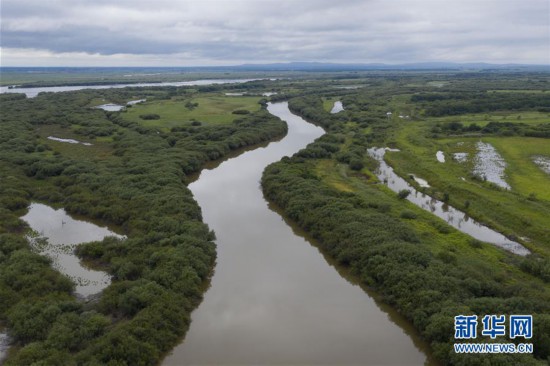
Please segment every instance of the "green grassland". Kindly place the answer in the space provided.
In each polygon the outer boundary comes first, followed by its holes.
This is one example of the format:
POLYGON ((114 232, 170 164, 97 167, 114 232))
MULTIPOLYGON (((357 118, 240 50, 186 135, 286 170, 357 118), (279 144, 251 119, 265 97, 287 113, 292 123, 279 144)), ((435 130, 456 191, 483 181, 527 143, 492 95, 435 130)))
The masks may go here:
POLYGON ((330 112, 331 111, 333 107, 335 102, 339 100, 338 98, 328 97, 322 98, 323 100, 323 109, 328 112, 330 112))
POLYGON ((178 98, 174 98, 170 100, 154 101, 142 103, 134 106, 122 114, 124 119, 129 121, 136 122, 147 127, 154 127, 168 129, 173 127, 190 126, 193 121, 198 121, 205 125, 227 124, 238 118, 233 112, 239 110, 246 110, 252 113, 259 110, 261 106, 259 103, 260 97, 238 96, 221 96, 219 94, 195 97, 190 99, 178 98), (161 118, 154 120, 143 120, 139 115, 156 114, 161 118), (185 105, 190 102, 198 104, 195 108, 189 108, 185 105))
MULTIPOLYGON (((404 220, 413 228, 424 245, 428 246, 434 255, 446 252, 451 253, 459 263, 471 265, 472 267, 483 268, 483 271, 496 271, 499 275, 507 278, 517 283, 528 276, 506 260, 511 257, 508 253, 490 244, 482 243, 455 229, 442 220, 407 200, 398 199, 396 194, 384 185, 379 183, 376 177, 366 168, 359 173, 349 170, 345 164, 339 164, 331 160, 325 159, 317 161, 314 170, 317 177, 324 183, 332 188, 342 192, 352 193, 371 205, 378 205, 383 207, 386 214, 398 219, 406 212, 412 212, 411 218, 404 220)), ((546 287, 546 292, 550 296, 550 288, 546 287)))
MULTIPOLYGON (((395 135, 396 146, 403 151, 386 154, 386 159, 395 169, 398 174, 402 176, 413 174, 427 180, 432 187, 427 192, 440 199, 445 193, 449 195, 450 204, 465 211, 471 216, 506 234, 528 238, 533 241, 525 244, 535 250, 550 252, 550 188, 550 177, 533 163, 532 156, 537 155, 550 156, 550 145, 546 139, 523 137, 497 137, 493 136, 467 137, 455 137, 436 139, 428 137, 430 127, 440 119, 421 122, 397 122, 399 130, 395 135), (507 182, 513 187, 510 191, 501 189, 490 183, 481 181, 472 175, 473 163, 472 159, 475 154, 475 143, 480 140, 491 143, 508 163, 505 172, 507 182), (470 155, 467 163, 459 163, 451 158, 454 152, 466 152, 470 155), (446 163, 441 163, 436 160, 437 150, 442 150, 446 156, 446 163)), ((537 120, 540 116, 533 112, 532 118, 537 120)))
POLYGON ((527 124, 533 124, 550 123, 550 114, 548 113, 533 111, 512 112, 508 111, 500 111, 498 112, 465 114, 457 116, 452 116, 434 117, 429 119, 429 124, 453 122, 460 122, 467 125, 474 123, 482 127, 486 125, 490 122, 519 122, 527 124))

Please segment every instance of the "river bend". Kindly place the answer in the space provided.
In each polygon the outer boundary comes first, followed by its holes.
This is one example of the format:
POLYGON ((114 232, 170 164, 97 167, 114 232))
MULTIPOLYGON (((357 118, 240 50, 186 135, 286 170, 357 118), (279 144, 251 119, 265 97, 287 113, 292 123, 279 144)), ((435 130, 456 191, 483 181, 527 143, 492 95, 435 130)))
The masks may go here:
POLYGON ((204 221, 216 232, 218 257, 214 276, 202 303, 192 314, 192 323, 184 341, 164 360, 163 365, 232 364, 338 364, 423 365, 427 358, 424 344, 418 340, 409 324, 387 307, 383 308, 360 287, 342 276, 305 237, 286 223, 279 214, 270 209, 261 191, 260 181, 263 170, 269 164, 296 152, 323 134, 323 130, 290 113, 287 103, 269 104, 268 111, 287 122, 288 134, 284 139, 227 160, 214 169, 204 170, 196 181, 189 186, 202 209, 204 221))

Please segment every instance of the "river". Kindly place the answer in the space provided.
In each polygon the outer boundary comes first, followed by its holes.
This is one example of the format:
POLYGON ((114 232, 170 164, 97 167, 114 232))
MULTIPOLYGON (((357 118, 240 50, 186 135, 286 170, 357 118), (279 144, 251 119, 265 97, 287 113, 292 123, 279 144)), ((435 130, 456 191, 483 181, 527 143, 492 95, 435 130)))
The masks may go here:
POLYGON ((203 80, 199 80, 175 82, 145 83, 121 84, 89 85, 58 86, 44 87, 28 87, 24 88, 16 87, 10 87, 4 86, 0 87, 0 94, 5 93, 24 93, 29 98, 35 97, 42 92, 60 92, 73 91, 87 89, 107 89, 114 88, 137 87, 154 87, 177 86, 201 86, 222 84, 243 83, 251 81, 261 80, 263 79, 207 79, 203 80))
POLYGON ((286 121, 289 127, 287 136, 281 140, 243 154, 225 161, 215 168, 202 171, 198 179, 189 186, 202 209, 204 221, 217 233, 217 262, 214 275, 202 303, 192 314, 192 323, 184 341, 163 361, 163 365, 234 364, 333 364, 420 365, 432 362, 426 352, 427 346, 419 340, 411 326, 393 310, 381 305, 340 268, 336 267, 326 259, 311 240, 294 228, 272 209, 264 198, 259 184, 262 172, 267 165, 293 154, 324 133, 321 129, 292 114, 285 103, 269 104, 268 111, 286 121))

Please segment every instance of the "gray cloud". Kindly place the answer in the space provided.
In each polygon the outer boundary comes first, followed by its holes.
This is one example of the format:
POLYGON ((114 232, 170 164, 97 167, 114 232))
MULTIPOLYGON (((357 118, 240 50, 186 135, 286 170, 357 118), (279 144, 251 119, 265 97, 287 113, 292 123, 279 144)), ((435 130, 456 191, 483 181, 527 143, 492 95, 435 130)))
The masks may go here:
POLYGON ((85 54, 94 55, 93 62, 109 63, 109 59, 119 62, 124 59, 143 64, 184 65, 303 60, 309 61, 360 62, 472 61, 541 63, 550 64, 550 2, 546 0, 463 0, 459 1, 417 0, 278 0, 194 0, 188 1, 166 0, 150 1, 142 0, 96 1, 76 0, 3 0, 1 18, 2 65, 36 60, 36 55, 59 62, 59 55, 63 55, 65 62, 84 58, 85 54))

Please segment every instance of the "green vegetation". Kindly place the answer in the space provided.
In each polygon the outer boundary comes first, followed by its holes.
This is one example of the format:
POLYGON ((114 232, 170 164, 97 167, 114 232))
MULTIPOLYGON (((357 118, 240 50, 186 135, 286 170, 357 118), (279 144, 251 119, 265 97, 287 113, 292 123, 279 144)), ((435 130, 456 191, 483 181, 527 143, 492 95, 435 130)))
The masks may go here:
POLYGON ((271 100, 290 100, 290 110, 323 127, 328 133, 292 157, 267 167, 261 182, 266 197, 280 207, 286 215, 317 239, 325 253, 350 269, 362 283, 379 291, 384 301, 398 309, 430 344, 437 359, 450 365, 537 365, 550 361, 550 204, 549 177, 532 162, 533 155, 550 156, 548 137, 549 112, 546 91, 550 77, 543 73, 355 73, 310 74, 290 80, 262 81, 230 86, 129 88, 39 95, 32 100, 17 94, 1 95, 0 187, 0 324, 7 327, 16 345, 5 364, 104 364, 153 365, 186 333, 190 312, 199 302, 215 262, 214 234, 202 222, 201 212, 186 186, 190 177, 208 162, 239 148, 270 140, 285 133, 285 125, 265 111, 262 91, 277 90, 271 100), (113 284, 99 297, 83 303, 72 296, 72 282, 51 268, 48 260, 32 252, 24 238, 27 228, 19 218, 31 201, 40 201, 116 226, 129 237, 125 241, 111 238, 78 246, 77 255, 113 275, 113 284), (428 181, 431 188, 416 188, 466 212, 469 216, 525 244, 534 254, 523 258, 467 236, 405 199, 407 192, 397 194, 379 182, 374 173, 378 163, 366 155, 367 147, 398 147, 401 152, 387 152, 386 159, 403 178, 414 174, 428 181), (515 314, 534 314, 534 355, 457 355, 452 351, 453 317, 460 314, 515 314), (472 175, 472 160, 461 163, 450 158, 454 152, 475 153, 475 143, 480 140, 491 143, 508 163, 505 175, 513 190, 503 190, 472 175), (107 102, 123 104, 136 98, 148 100, 119 113, 89 108, 107 102), (92 143, 88 146, 48 140, 49 135, 92 143), (342 101, 346 110, 333 116, 329 112, 335 99, 342 101), (434 158, 439 149, 448 159, 443 165, 434 158), (223 96, 225 92, 246 92, 251 96, 223 96))
POLYGON ((434 123, 429 119, 421 122, 396 122, 399 131, 395 135, 394 141, 402 152, 388 152, 386 159, 400 176, 416 175, 428 180, 431 187, 426 192, 441 199, 446 192, 449 198, 449 204, 466 212, 470 216, 488 224, 499 231, 514 237, 525 237, 530 240, 524 244, 535 251, 550 253, 550 227, 548 218, 550 217, 550 203, 549 176, 533 163, 533 156, 550 156, 550 144, 547 139, 528 137, 497 137, 484 134, 478 137, 454 136, 450 138, 434 139, 431 130, 434 123), (476 144, 479 140, 491 143, 503 157, 507 165, 505 172, 507 182, 511 185, 512 190, 504 190, 472 174, 476 152, 476 144), (468 160, 464 163, 453 159, 453 153, 468 153, 468 160), (436 154, 440 149, 446 156, 446 163, 439 163, 436 159, 436 154), (469 202, 467 208, 465 202, 469 202))
MULTIPOLYGON (((438 92, 416 93, 434 85, 415 75, 395 82, 389 79, 374 89, 342 92, 345 111, 336 116, 328 112, 325 92, 307 93, 290 101, 292 111, 325 128, 327 134, 292 157, 271 165, 263 172, 262 185, 266 197, 281 208, 287 216, 318 240, 323 250, 340 263, 349 267, 365 285, 375 288, 387 303, 395 307, 409 319, 424 339, 431 343, 435 357, 447 365, 523 365, 546 364, 550 358, 550 343, 547 335, 550 328, 550 252, 550 222, 549 177, 531 162, 533 154, 548 156, 548 139, 531 137, 525 131, 544 130, 549 122, 546 111, 540 112, 548 103, 538 97, 543 93, 510 92, 483 97, 483 90, 514 85, 528 89, 522 81, 510 75, 490 76, 480 75, 469 79, 458 76, 437 85, 438 92), (400 152, 388 152, 387 160, 403 178, 413 174, 428 180, 432 188, 417 188, 447 202, 490 226, 509 235, 529 237, 531 241, 525 243, 535 254, 522 258, 488 244, 480 242, 456 230, 443 221, 404 199, 408 191, 396 194, 378 182, 373 173, 378 164, 366 155, 366 148, 373 146, 399 147, 400 152), (515 313, 534 314, 534 355, 456 355, 452 349, 454 316, 461 314, 511 314, 515 313), (450 160, 451 153, 461 151, 470 152, 480 138, 494 145, 508 163, 506 174, 512 187, 512 191, 506 191, 472 177, 470 165, 450 160), (434 126, 465 121, 478 123, 480 130, 433 133, 434 126), (496 118, 510 122, 482 132, 496 118), (446 153, 447 163, 438 163, 435 155, 439 149, 446 153), (490 111, 491 115, 486 118, 479 114, 463 116, 458 113, 490 111), (523 106, 513 102, 518 93, 522 95, 523 106)), ((541 77, 541 89, 549 81, 547 76, 541 77)))
POLYGON ((258 105, 249 114, 224 116, 224 123, 213 126, 188 126, 151 128, 123 118, 124 112, 106 112, 88 107, 100 98, 120 103, 146 97, 149 107, 191 96, 205 104, 200 92, 181 88, 127 89, 46 94, 30 99, 1 94, 0 184, 0 323, 6 325, 15 346, 5 365, 67 365, 80 364, 153 365, 181 339, 187 329, 190 311, 200 302, 207 278, 211 275, 215 259, 214 235, 202 221, 200 209, 185 185, 189 175, 200 170, 204 163, 222 157, 232 150, 266 141, 285 134, 287 126, 258 105), (51 268, 49 260, 32 252, 24 237, 27 227, 19 218, 32 200, 64 207, 67 211, 115 225, 129 237, 125 240, 110 238, 78 246, 77 253, 80 257, 113 275, 113 283, 97 298, 82 303, 72 295, 73 285, 70 280, 51 268), (93 143, 89 146, 47 140, 51 135, 93 143))
POLYGON ((260 110, 259 97, 245 97, 209 95, 189 98, 173 98, 169 100, 147 102, 134 106, 123 113, 123 120, 131 122, 135 122, 147 127, 156 127, 165 131, 175 127, 182 127, 189 126, 195 121, 200 122, 204 125, 211 125, 230 124, 235 118, 235 114, 246 115, 244 114, 256 112, 260 110))

